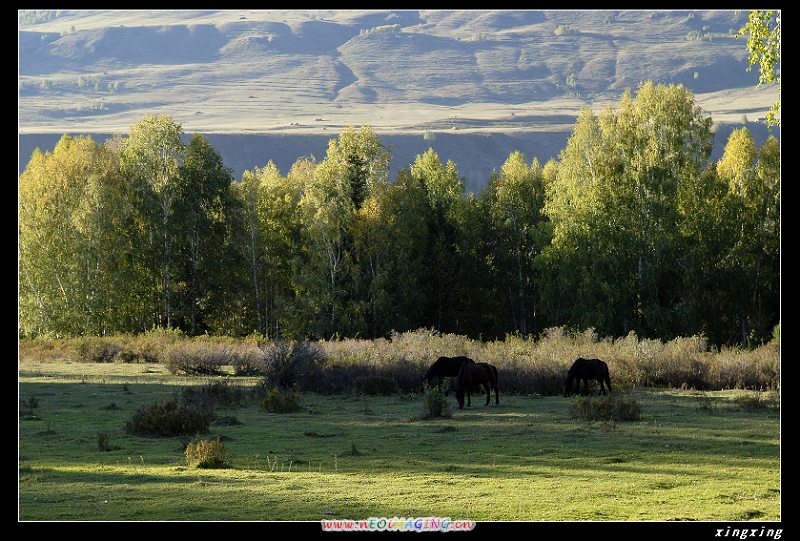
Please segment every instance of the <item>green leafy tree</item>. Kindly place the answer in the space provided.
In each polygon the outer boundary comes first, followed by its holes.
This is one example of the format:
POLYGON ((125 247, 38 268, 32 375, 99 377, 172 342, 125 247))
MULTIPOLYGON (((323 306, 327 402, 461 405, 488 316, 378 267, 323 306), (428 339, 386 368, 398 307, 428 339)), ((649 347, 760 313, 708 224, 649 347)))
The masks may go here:
POLYGON ((512 323, 508 330, 518 331, 525 337, 531 332, 536 333, 535 317, 536 309, 536 281, 534 271, 534 259, 546 243, 546 234, 540 225, 544 218, 541 212, 544 202, 544 181, 541 167, 536 159, 528 166, 523 155, 517 151, 510 154, 498 173, 493 174, 481 197, 481 202, 489 221, 489 227, 485 234, 485 240, 489 245, 493 276, 496 289, 493 299, 504 299, 503 306, 497 305, 498 311, 510 314, 512 323))
POLYGON ((233 234, 231 228, 235 207, 235 201, 231 192, 232 173, 223 163, 221 157, 203 135, 193 135, 187 147, 183 161, 180 165, 174 191, 173 216, 172 228, 176 230, 176 284, 179 294, 176 304, 181 308, 178 321, 192 336, 209 329, 204 317, 210 312, 227 305, 226 292, 233 283, 236 269, 241 267, 241 263, 231 258, 235 252, 226 249, 233 234))
POLYGON ((143 240, 140 234, 141 219, 134 204, 135 196, 119 174, 118 155, 113 144, 98 145, 89 137, 63 136, 52 153, 36 152, 21 176, 19 185, 20 331, 26 335, 51 334, 55 335, 98 334, 146 329, 148 322, 148 305, 142 300, 147 298, 149 273, 138 249, 143 240))
POLYGON ((424 318, 425 306, 429 301, 427 255, 429 236, 428 221, 430 213, 428 194, 422 182, 413 177, 409 169, 403 169, 389 188, 378 192, 375 216, 370 216, 373 229, 382 228, 383 232, 377 233, 385 264, 383 272, 386 298, 380 298, 372 305, 373 317, 371 324, 374 336, 380 336, 392 330, 402 331, 415 329, 429 324, 424 318))
POLYGON ((726 269, 736 277, 731 283, 735 297, 736 317, 743 344, 749 345, 751 338, 768 338, 777 319, 778 308, 780 216, 780 154, 778 142, 772 136, 759 149, 746 127, 733 132, 729 138, 722 157, 717 164, 717 173, 722 181, 727 185, 734 226, 732 233, 733 244, 725 260, 726 269))
POLYGON ((303 270, 302 222, 299 203, 305 185, 313 175, 316 164, 306 159, 301 159, 295 164, 287 177, 283 177, 275 164, 270 161, 265 167, 245 172, 239 186, 241 199, 245 201, 246 231, 244 242, 248 270, 249 294, 256 314, 258 332, 274 338, 285 337, 303 337, 306 330, 304 323, 307 314, 299 314, 294 297, 294 274, 303 270))
POLYGON ((80 207, 87 179, 92 173, 92 165, 96 155, 96 144, 89 138, 75 138, 64 135, 51 153, 35 152, 20 178, 19 189, 20 325, 22 334, 33 335, 49 333, 60 335, 79 334, 86 322, 84 318, 86 293, 82 274, 86 267, 82 251, 83 245, 81 232, 72 219, 80 207))
POLYGON ((428 238, 425 259, 427 263, 427 278, 425 288, 429 293, 429 303, 427 307, 425 320, 440 330, 452 331, 455 327, 457 306, 459 301, 457 296, 458 274, 461 267, 458 249, 460 242, 460 227, 464 222, 464 216, 466 196, 464 180, 460 177, 455 163, 449 160, 444 165, 437 153, 431 148, 424 153, 417 156, 410 169, 412 177, 423 186, 427 194, 428 204, 427 220, 428 238))
POLYGON ((337 332, 356 332, 364 326, 357 311, 347 309, 357 306, 352 300, 357 293, 361 273, 353 251, 353 232, 357 212, 373 190, 386 181, 390 155, 370 127, 365 126, 357 130, 351 126, 344 129, 338 138, 330 141, 325 158, 315 169, 312 177, 305 187, 300 205, 308 241, 308 264, 301 273, 304 291, 322 304, 321 316, 314 317, 313 333, 318 336, 328 336, 337 332))
POLYGON ((265 261, 259 212, 263 194, 261 179, 261 170, 257 168, 252 171, 244 171, 241 180, 233 185, 232 190, 239 202, 239 209, 240 213, 238 219, 241 234, 236 245, 247 267, 248 282, 243 292, 243 301, 251 315, 255 317, 256 329, 260 334, 265 335, 267 331, 262 308, 262 296, 260 291, 264 278, 265 261))
POLYGON ((635 99, 628 91, 623 95, 618 111, 607 110, 597 118, 588 110, 580 116, 566 149, 562 153, 555 182, 548 187, 549 196, 545 211, 553 222, 553 240, 542 262, 549 267, 555 282, 548 292, 549 307, 557 317, 579 326, 594 326, 606 334, 623 334, 632 329, 643 335, 669 337, 680 327, 673 306, 681 281, 677 263, 680 254, 679 215, 677 197, 681 184, 699 175, 707 164, 713 138, 710 121, 694 103, 693 95, 681 86, 663 86, 647 82, 640 85, 635 99))
POLYGON ((780 10, 754 10, 749 13, 748 22, 739 31, 739 35, 747 38, 749 72, 753 66, 758 63, 760 72, 758 86, 776 83, 779 88, 779 97, 767 113, 766 120, 769 126, 776 125, 780 126, 780 70, 781 32, 780 28, 781 16, 780 10))
POLYGON ((176 264, 174 245, 179 225, 172 222, 180 167, 187 149, 181 140, 182 128, 168 116, 145 115, 131 127, 129 137, 125 140, 120 159, 120 165, 123 173, 139 195, 139 202, 149 219, 146 225, 148 229, 148 248, 152 255, 152 267, 160 269, 160 285, 157 302, 161 305, 159 323, 167 327, 173 327, 173 287, 172 278, 176 264))

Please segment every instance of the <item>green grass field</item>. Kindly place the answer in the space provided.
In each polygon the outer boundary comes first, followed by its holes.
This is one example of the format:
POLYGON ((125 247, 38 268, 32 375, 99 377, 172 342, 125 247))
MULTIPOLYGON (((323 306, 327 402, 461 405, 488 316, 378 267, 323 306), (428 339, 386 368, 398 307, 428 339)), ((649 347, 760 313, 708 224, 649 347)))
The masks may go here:
MULTIPOLYGON (((421 411, 421 395, 378 397, 302 395, 303 411, 290 414, 268 414, 252 400, 244 408, 216 413, 236 416, 243 424, 232 426, 211 425, 210 436, 221 435, 233 463, 231 469, 201 470, 185 466, 181 438, 145 438, 126 435, 122 426, 141 405, 177 395, 181 387, 212 379, 171 376, 162 365, 25 362, 19 367, 20 399, 38 398, 38 407, 19 421, 19 517, 24 520, 311 520, 381 516, 434 516, 481 520, 776 520, 780 518, 779 412, 775 410, 743 411, 734 400, 742 392, 641 391, 634 394, 642 403, 641 421, 613 423, 576 421, 569 417, 569 399, 556 397, 502 396, 499 406, 484 407, 481 396, 474 396, 472 409, 456 410, 450 420, 412 421, 421 411), (112 452, 100 452, 97 433, 107 431, 112 452)), ((252 385, 257 378, 229 378, 252 385)))

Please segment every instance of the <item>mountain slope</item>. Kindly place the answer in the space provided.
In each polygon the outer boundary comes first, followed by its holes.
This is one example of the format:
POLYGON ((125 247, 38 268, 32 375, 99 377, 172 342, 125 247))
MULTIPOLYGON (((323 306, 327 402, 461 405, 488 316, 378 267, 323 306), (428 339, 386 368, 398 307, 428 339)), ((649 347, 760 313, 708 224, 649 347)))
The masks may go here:
MULTIPOLYGON (((701 94, 734 93, 750 97, 750 118, 761 115, 776 93, 774 89, 754 92, 757 74, 746 71, 746 47, 734 35, 747 15, 730 11, 664 12, 620 11, 236 11, 107 12, 91 11, 38 14, 20 12, 19 43, 19 119, 22 132, 95 131, 124 130, 145 112, 170 114, 191 130, 222 132, 269 132, 316 133, 350 124, 370 123, 380 131, 419 131, 425 123, 442 123, 454 117, 479 119, 477 124, 460 122, 456 130, 494 130, 512 114, 540 117, 567 112, 573 116, 585 105, 596 107, 616 101, 624 87, 634 87, 642 80, 681 83, 701 94)), ((735 121, 744 111, 729 109, 727 101, 706 100, 706 108, 720 120, 735 121)))

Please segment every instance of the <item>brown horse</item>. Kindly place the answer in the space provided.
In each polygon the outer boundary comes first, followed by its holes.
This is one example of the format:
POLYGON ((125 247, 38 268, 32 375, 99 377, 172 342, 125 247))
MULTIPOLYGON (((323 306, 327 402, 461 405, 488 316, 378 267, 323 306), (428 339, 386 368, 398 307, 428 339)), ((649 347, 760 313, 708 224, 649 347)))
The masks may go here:
POLYGON ((604 361, 597 359, 591 359, 577 358, 569 370, 564 385, 564 396, 566 397, 572 394, 573 388, 573 381, 576 381, 576 391, 580 392, 581 380, 583 380, 583 394, 588 394, 588 380, 597 380, 600 385, 600 395, 606 395, 604 383, 608 385, 608 392, 612 392, 608 366, 604 361))
MULTIPOLYGON (((463 363, 475 363, 472 359, 464 356, 450 357, 441 356, 429 368, 421 379, 422 390, 424 393, 424 384, 427 383, 431 386, 440 386, 445 377, 456 377, 463 363)), ((449 392, 449 388, 445 393, 446 396, 449 392)))
POLYGON ((493 388, 495 392, 496 402, 499 406, 499 393, 497 383, 497 369, 491 364, 483 363, 464 363, 461 368, 457 377, 457 390, 456 394, 460 410, 464 408, 464 395, 466 392, 467 400, 467 405, 471 407, 471 395, 472 387, 482 385, 487 393, 486 405, 490 403, 491 389, 493 388))

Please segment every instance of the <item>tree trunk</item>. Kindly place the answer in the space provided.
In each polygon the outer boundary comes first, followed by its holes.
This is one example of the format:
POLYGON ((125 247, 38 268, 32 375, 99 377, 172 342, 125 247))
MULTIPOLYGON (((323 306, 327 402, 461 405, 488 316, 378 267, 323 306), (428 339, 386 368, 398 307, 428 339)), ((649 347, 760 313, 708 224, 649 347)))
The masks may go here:
POLYGON ((744 347, 749 347, 749 340, 746 323, 744 317, 739 317, 740 321, 742 337, 742 343, 744 347))
POLYGON ((637 323, 637 332, 642 333, 642 324, 643 303, 644 279, 643 275, 644 263, 643 256, 640 255, 638 261, 638 294, 636 311, 637 323))
POLYGON ((195 223, 191 244, 192 263, 191 292, 192 292, 191 299, 192 304, 191 309, 191 327, 190 334, 194 337, 197 333, 197 308, 199 304, 199 243, 200 241, 197 229, 199 229, 195 223))
POLYGON ((163 217, 164 241, 165 263, 165 308, 166 324, 167 328, 172 328, 171 309, 171 271, 172 261, 171 246, 168 225, 168 203, 164 199, 162 203, 163 217))
POLYGON ((257 323, 259 332, 264 332, 264 327, 262 323, 260 303, 260 298, 259 285, 257 277, 256 239, 255 241, 256 232, 255 228, 251 225, 250 229, 251 237, 251 258, 253 282, 255 290, 255 298, 257 319, 257 323))
POLYGON ((523 337, 527 337, 528 333, 525 307, 524 284, 522 267, 521 252, 520 246, 518 244, 516 252, 517 273, 519 304, 519 314, 520 312, 519 325, 520 331, 523 337))

